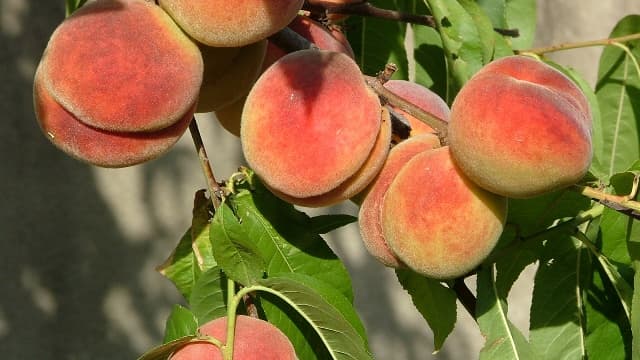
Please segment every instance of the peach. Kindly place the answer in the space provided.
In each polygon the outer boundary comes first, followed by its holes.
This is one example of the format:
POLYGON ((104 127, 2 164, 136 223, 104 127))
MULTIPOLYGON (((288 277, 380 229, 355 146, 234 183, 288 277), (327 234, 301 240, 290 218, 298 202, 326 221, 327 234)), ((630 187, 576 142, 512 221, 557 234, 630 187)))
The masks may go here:
POLYGON ((218 47, 239 47, 262 40, 282 29, 294 18, 302 6, 304 0, 249 0, 241 1, 215 0, 160 0, 159 4, 191 37, 206 45, 218 47))
MULTIPOLYGON (((305 16, 297 16, 288 26, 293 30, 315 44, 321 49, 342 52, 354 58, 353 51, 345 37, 339 38, 339 34, 336 30, 328 29, 321 24, 305 16)), ((216 116, 223 127, 234 135, 239 136, 241 115, 245 100, 243 98, 232 103, 222 106, 216 110, 216 116)), ((270 41, 267 41, 268 44, 262 68, 263 71, 280 58, 287 53, 270 41)))
POLYGON ((261 72, 263 60, 265 56, 267 44, 266 39, 240 48, 218 48, 200 45, 204 63, 204 73, 198 103, 197 112, 208 112, 220 109, 246 96, 261 72))
POLYGON ((591 127, 591 114, 586 98, 570 79, 555 69, 537 60, 522 56, 511 56, 494 61, 483 68, 465 84, 453 102, 449 130, 449 143, 455 160, 471 180, 487 190, 512 198, 528 198, 565 187, 579 181, 588 170, 592 156, 591 127))
POLYGON ((180 122, 196 101, 202 79, 203 65, 202 58, 197 46, 185 35, 164 11, 151 2, 140 0, 102 0, 88 3, 63 22, 53 33, 41 60, 43 83, 55 100, 77 118, 91 127, 118 132, 155 131, 180 122))
POLYGON ((309 207, 320 207, 332 205, 348 199, 356 195, 368 186, 381 169, 388 155, 391 142, 392 131, 390 115, 387 109, 382 106, 381 127, 374 146, 369 156, 365 162, 355 174, 336 188, 326 193, 312 197, 304 198, 299 198, 291 197, 276 191, 273 192, 283 199, 293 204, 309 207))
POLYGON ((153 132, 140 132, 128 133, 107 131, 90 127, 79 120, 55 101, 43 84, 41 68, 39 66, 34 81, 34 105, 37 119, 42 130, 48 139, 57 147, 72 157, 94 165, 105 167, 123 167, 138 164, 160 156, 171 148, 184 133, 192 118, 195 104, 192 104, 191 109, 184 115, 180 121, 166 128, 153 132))
MULTIPOLYGON (((366 0, 308 0, 308 3, 313 6, 325 6, 330 8, 333 7, 343 5, 361 3, 366 0)), ((328 19, 335 22, 345 20, 349 15, 342 14, 328 13, 327 16, 328 19)))
MULTIPOLYGON (((292 344, 286 336, 275 326, 263 320, 239 314, 236 319, 233 358, 237 360, 296 360, 297 358, 292 344)), ((173 360, 198 360, 202 359, 213 360, 223 360, 221 349, 212 344, 204 341, 190 343, 179 349, 169 358, 173 360)), ((227 325, 227 316, 210 321, 199 328, 200 333, 216 338, 224 343, 226 339, 227 325)))
POLYGON ((291 197, 306 198, 326 193, 334 189, 355 174, 369 157, 380 129, 380 102, 376 95, 369 90, 356 63, 345 54, 321 50, 302 50, 284 56, 265 71, 249 93, 243 110, 240 130, 243 150, 247 162, 268 187, 291 197))
MULTIPOLYGON (((442 120, 449 121, 450 109, 444 100, 431 90, 423 86, 416 83, 404 80, 390 80, 385 83, 384 87, 406 100, 414 104, 423 110, 442 120)), ((434 133, 433 128, 398 108, 393 109, 405 117, 411 127, 411 131, 410 136, 413 136, 424 133, 434 133)))
POLYGON ((223 128, 235 136, 240 137, 240 129, 241 117, 244 105, 246 100, 246 96, 238 100, 215 111, 215 115, 217 119, 223 128))
POLYGON ((507 210, 507 199, 482 189, 468 179, 454 163, 448 146, 423 152, 413 157, 400 171, 390 185, 384 198, 381 212, 383 235, 389 247, 402 263, 416 272, 428 277, 438 279, 450 279, 464 275, 480 264, 491 252, 503 231, 507 210))
POLYGON ((395 146, 390 152, 381 170, 373 181, 364 192, 364 199, 360 205, 358 220, 361 237, 366 248, 371 255, 386 266, 397 268, 402 267, 401 261, 390 251, 382 232, 381 215, 383 200, 390 184, 401 169, 412 158, 422 152, 439 147, 440 143, 438 137, 432 134, 422 134, 410 138, 395 146))

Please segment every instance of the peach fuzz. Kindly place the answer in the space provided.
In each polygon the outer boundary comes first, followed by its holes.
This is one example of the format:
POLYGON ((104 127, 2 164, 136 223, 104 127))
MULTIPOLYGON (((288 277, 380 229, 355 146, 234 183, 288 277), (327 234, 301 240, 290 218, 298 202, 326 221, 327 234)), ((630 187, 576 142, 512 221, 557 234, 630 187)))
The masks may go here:
POLYGON ((91 164, 104 167, 125 167, 141 163, 157 157, 169 150, 178 140, 182 136, 192 119, 194 107, 184 115, 180 121, 169 127, 155 132, 118 133, 93 128, 81 122, 57 103, 44 86, 38 69, 34 83, 34 104, 37 120, 44 134, 54 145, 72 157, 91 164))
POLYGON ((206 45, 218 47, 239 47, 262 40, 282 29, 294 18, 302 6, 304 0, 248 0, 240 1, 218 0, 160 0, 159 4, 188 34, 196 40, 206 45))
POLYGON ((307 198, 299 198, 291 197, 276 191, 273 192, 284 200, 293 204, 309 207, 318 207, 329 206, 351 198, 368 186, 381 169, 388 155, 391 142, 392 131, 390 115, 387 109, 383 107, 381 109, 381 127, 374 146, 368 158, 358 171, 350 178, 333 190, 327 193, 307 198))
POLYGON ((439 147, 440 143, 436 135, 429 134, 422 134, 408 139, 395 146, 390 152, 380 172, 364 192, 364 199, 360 205, 358 221, 361 237, 366 248, 371 255, 386 266, 397 268, 403 266, 397 258, 390 250, 382 233, 381 214, 383 200, 389 186, 402 167, 413 157, 422 152, 439 147))
MULTIPOLYGON (((240 360, 298 360, 292 344, 286 336, 275 326, 263 320, 242 315, 236 317, 233 359, 240 360)), ((219 348, 209 342, 192 342, 177 350, 169 359, 173 360, 222 360, 223 356, 219 348)), ((216 338, 224 343, 226 339, 227 325, 227 316, 210 321, 199 328, 200 333, 216 338)))
POLYGON ((384 198, 381 215, 383 234, 389 247, 402 263, 416 272, 428 277, 438 279, 451 279, 466 274, 480 264, 491 252, 503 231, 507 210, 507 199, 482 189, 466 178, 452 160, 449 148, 445 147, 426 151, 414 156, 400 171, 390 185, 384 198))
POLYGON ((41 60, 43 81, 48 91, 58 103, 87 125, 105 130, 123 132, 153 131, 168 127, 181 120, 196 101, 202 79, 203 65, 202 58, 197 46, 185 35, 164 11, 151 2, 140 0, 102 0, 88 3, 63 22, 53 33, 41 60))
MULTIPOLYGON (((450 115, 450 110, 446 102, 435 93, 429 89, 419 84, 404 80, 390 80, 385 83, 384 87, 406 100, 414 104, 423 110, 438 118, 448 122, 450 115)), ((405 117, 412 129, 410 135, 413 136, 424 133, 434 133, 433 128, 398 108, 393 109, 405 117)))
POLYGON ((539 61, 523 56, 513 56, 497 60, 486 66, 467 82, 453 102, 449 131, 449 142, 455 160, 471 180, 487 190, 512 198, 528 198, 565 187, 579 181, 585 174, 590 166, 592 155, 591 128, 591 115, 586 98, 570 79, 555 69, 539 61))
POLYGON ((208 112, 220 109, 246 96, 254 83, 260 75, 267 46, 267 39, 238 48, 217 48, 200 45, 204 63, 204 73, 198 103, 197 112, 208 112))
POLYGON ((331 191, 355 174, 369 157, 380 129, 380 103, 376 95, 367 88, 359 68, 351 58, 341 53, 319 50, 302 50, 284 56, 265 71, 249 93, 243 110, 240 131, 244 155, 249 165, 268 187, 291 197, 304 198, 320 195, 331 191))

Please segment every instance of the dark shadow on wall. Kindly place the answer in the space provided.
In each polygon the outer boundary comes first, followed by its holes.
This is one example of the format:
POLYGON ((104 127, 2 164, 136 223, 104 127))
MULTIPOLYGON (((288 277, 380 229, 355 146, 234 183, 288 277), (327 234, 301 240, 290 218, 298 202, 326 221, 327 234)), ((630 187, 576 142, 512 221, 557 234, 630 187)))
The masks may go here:
MULTIPOLYGON (((146 332, 143 341, 160 341, 162 334, 156 323, 158 309, 166 309, 174 299, 152 297, 144 290, 142 273, 156 237, 166 229, 159 228, 148 240, 132 242, 119 230, 114 217, 98 191, 91 167, 70 158, 53 147, 39 130, 33 113, 32 98, 32 76, 49 36, 64 16, 64 1, 22 1, 22 8, 15 10, 10 22, 22 25, 20 31, 7 31, 7 23, 0 27, 0 75, 2 82, 0 89, 0 213, 0 353, 6 359, 135 359, 140 355, 139 344, 132 340, 131 329, 123 329, 114 318, 135 314, 130 320, 146 332)), ((8 20, 7 12, 1 19, 8 20)))

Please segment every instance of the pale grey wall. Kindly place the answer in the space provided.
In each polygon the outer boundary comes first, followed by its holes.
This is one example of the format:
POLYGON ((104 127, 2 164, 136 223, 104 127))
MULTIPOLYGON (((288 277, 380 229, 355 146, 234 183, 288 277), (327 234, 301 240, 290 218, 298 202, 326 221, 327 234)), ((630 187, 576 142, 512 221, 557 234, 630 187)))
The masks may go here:
MULTIPOLYGON (((0 160, 0 352, 5 359, 132 359, 161 340, 164 321, 171 305, 180 299, 170 283, 154 272, 154 267, 163 261, 189 224, 192 193, 204 185, 188 135, 165 157, 141 166, 119 170, 97 169, 72 160, 53 148, 41 134, 34 119, 31 102, 31 83, 34 70, 48 37, 63 16, 63 1, 0 0, 0 160)), ((431 359, 431 336, 408 298, 395 282, 393 273, 372 261, 360 245, 356 225, 351 225, 328 236, 330 244, 346 261, 354 280, 357 304, 367 326, 374 352, 379 359, 431 359)), ((553 1, 541 1, 539 45, 605 37, 616 20, 626 13, 640 13, 640 2, 633 0, 587 0, 553 1)), ((237 140, 220 129, 210 117, 202 116, 199 121, 217 173, 226 177, 242 162, 237 140)), ((475 359, 482 340, 468 315, 460 308, 460 324, 437 359, 475 359)), ((574 66, 593 79, 599 49, 569 51, 553 57, 556 61, 574 66)), ((511 312, 517 323, 527 326, 526 298, 531 284, 524 279, 514 295, 511 312)), ((356 207, 346 204, 337 209, 355 215, 356 207)))

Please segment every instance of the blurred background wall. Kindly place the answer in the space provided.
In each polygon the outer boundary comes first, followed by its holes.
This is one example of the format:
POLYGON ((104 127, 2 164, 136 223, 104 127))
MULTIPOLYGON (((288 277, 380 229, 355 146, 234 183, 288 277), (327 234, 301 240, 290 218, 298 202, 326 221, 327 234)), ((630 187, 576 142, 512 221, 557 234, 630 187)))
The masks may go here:
MULTIPOLYGON (((49 36, 64 16, 64 1, 0 0, 0 195, 0 354, 6 359, 132 359, 161 341, 166 317, 172 305, 181 300, 174 287, 154 270, 169 254, 189 224, 193 192, 205 186, 188 134, 167 156, 140 166, 118 170, 97 169, 74 161, 52 147, 39 130, 33 115, 31 88, 34 71, 49 36)), ((438 355, 432 356, 432 337, 425 324, 395 280, 393 272, 377 264, 365 252, 359 240, 357 225, 353 224, 326 236, 329 243, 346 262, 354 282, 357 306, 368 330, 373 350, 377 359, 474 359, 482 345, 480 334, 464 309, 459 308, 459 325, 438 355)), ((640 2, 633 0, 578 0, 556 1, 548 0, 539 2, 538 45, 606 37, 615 22, 625 14, 640 13, 640 2)), ((220 128, 210 116, 199 117, 202 132, 218 177, 227 177, 242 161, 238 141, 220 128)), ((552 54, 552 58, 563 64, 573 66, 594 83, 600 48, 591 48, 552 54)), ((511 299, 510 314, 523 329, 527 326, 532 271, 528 271, 518 283, 511 299)), ((357 210, 351 203, 319 212, 337 211, 355 214, 357 210)))

